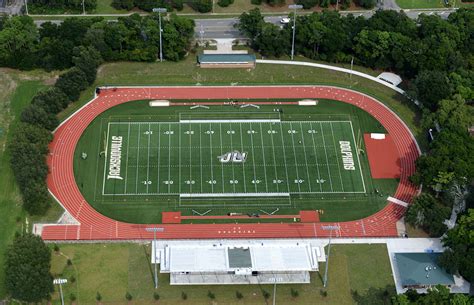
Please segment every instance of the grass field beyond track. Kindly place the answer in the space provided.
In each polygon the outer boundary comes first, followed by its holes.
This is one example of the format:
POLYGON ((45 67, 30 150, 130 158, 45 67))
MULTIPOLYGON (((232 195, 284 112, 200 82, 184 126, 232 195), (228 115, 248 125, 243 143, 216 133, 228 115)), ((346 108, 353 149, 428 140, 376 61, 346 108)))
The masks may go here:
POLYGON ((160 222, 162 211, 181 211, 183 215, 206 212, 210 215, 222 215, 230 212, 257 213, 271 212, 278 208, 278 214, 296 214, 303 209, 324 209, 322 220, 352 220, 373 214, 385 206, 387 196, 393 194, 397 184, 396 179, 371 179, 362 135, 366 132, 386 132, 379 122, 359 108, 341 102, 320 100, 318 106, 306 107, 291 105, 263 106, 259 109, 216 105, 206 109, 191 110, 185 106, 166 107, 150 107, 147 101, 135 101, 116 106, 99 115, 84 132, 76 148, 74 163, 76 181, 87 201, 100 212, 115 219, 129 222, 146 223, 160 222))
MULTIPOLYGON (((169 284, 169 274, 159 274, 159 282, 158 289, 154 291, 153 278, 153 269, 150 263, 150 246, 135 244, 62 244, 59 253, 53 254, 52 271, 54 277, 70 279, 63 287, 66 302, 72 293, 77 297, 76 304, 97 305, 95 298, 98 291, 102 296, 102 304, 134 304, 147 305, 158 304, 162 305, 191 304, 260 305, 271 304, 272 299, 266 301, 262 294, 263 290, 273 294, 273 285, 223 285, 201 286, 173 286, 169 284), (127 291, 133 296, 133 301, 129 302, 124 298, 127 291), (215 301, 206 297, 209 290, 216 295, 215 301), (235 297, 236 291, 240 291, 244 297, 240 301, 235 297), (152 300, 155 291, 161 296, 158 302, 152 300), (188 300, 181 300, 182 291, 187 294, 188 300), (67 259, 71 259, 73 265, 67 266, 67 259), (73 275, 75 282, 69 281, 73 275)), ((329 266, 327 296, 320 294, 325 266, 324 262, 319 266, 321 273, 311 273, 311 284, 278 285, 276 292, 276 304, 314 305, 312 304, 343 305, 355 304, 351 293, 356 290, 361 297, 367 294, 369 290, 384 289, 388 286, 390 294, 394 291, 389 259, 386 246, 382 244, 353 244, 349 245, 332 245, 329 266), (290 293, 291 288, 299 292, 298 298, 293 298, 290 293)), ((61 304, 57 284, 52 302, 53 305, 61 304)), ((371 303, 367 302, 358 304, 383 304, 376 301, 371 303)))

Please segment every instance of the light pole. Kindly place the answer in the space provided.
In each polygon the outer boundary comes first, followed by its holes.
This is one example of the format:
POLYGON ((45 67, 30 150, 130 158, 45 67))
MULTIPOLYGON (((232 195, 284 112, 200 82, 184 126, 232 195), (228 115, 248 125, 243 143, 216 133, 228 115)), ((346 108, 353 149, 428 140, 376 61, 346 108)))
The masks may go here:
POLYGON ((162 36, 161 19, 161 13, 166 13, 167 11, 167 9, 165 8, 153 8, 153 10, 152 11, 156 13, 157 12, 159 16, 159 30, 160 48, 160 62, 164 61, 163 60, 162 51, 162 36))
POLYGON ((330 230, 330 234, 328 248, 328 253, 326 261, 325 272, 324 278, 323 281, 323 287, 325 288, 327 287, 328 277, 328 272, 329 260, 331 245, 332 231, 335 230, 339 229, 339 226, 335 225, 331 225, 327 226, 323 226, 322 229, 325 230, 330 230))
POLYGON ((157 265, 156 258, 157 254, 156 253, 156 232, 163 232, 164 230, 164 228, 158 228, 154 227, 156 228, 145 228, 145 231, 149 232, 153 232, 154 234, 153 250, 152 252, 154 255, 153 259, 155 264, 154 265, 154 273, 155 285, 155 289, 159 288, 158 287, 157 265))
POLYGON ((26 15, 30 14, 28 12, 28 7, 27 0, 25 0, 25 5, 26 15))
POLYGON ((85 9, 85 0, 82 0, 83 15, 85 15, 86 14, 85 9))
POLYGON ((292 61, 294 57, 294 48, 295 38, 296 20, 296 13, 297 9, 300 9, 304 7, 302 5, 298 5, 294 4, 292 5, 288 5, 289 9, 294 9, 294 14, 293 19, 294 17, 293 24, 293 29, 292 42, 291 59, 292 61))
POLYGON ((61 300, 61 304, 64 305, 64 301, 62 289, 62 284, 66 284, 67 283, 67 279, 54 279, 52 284, 59 285, 60 294, 61 300))

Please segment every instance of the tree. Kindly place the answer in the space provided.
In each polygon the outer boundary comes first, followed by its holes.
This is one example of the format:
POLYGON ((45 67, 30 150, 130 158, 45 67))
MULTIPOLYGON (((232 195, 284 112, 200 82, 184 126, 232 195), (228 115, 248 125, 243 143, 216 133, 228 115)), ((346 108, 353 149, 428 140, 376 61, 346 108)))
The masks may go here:
POLYGON ((73 62, 76 67, 83 71, 86 77, 87 81, 89 85, 93 84, 96 78, 97 70, 98 66, 102 63, 102 58, 99 52, 93 47, 87 47, 82 46, 73 48, 73 62))
POLYGON ((278 57, 284 54, 288 54, 289 49, 290 45, 289 44, 290 40, 287 31, 283 31, 277 26, 273 24, 269 23, 265 23, 262 28, 260 35, 257 36, 254 41, 254 45, 256 46, 256 49, 260 51, 262 55, 269 56, 273 56, 278 57))
POLYGON ((415 80, 415 84, 417 89, 418 99, 424 106, 433 111, 437 109, 439 100, 448 98, 452 93, 452 89, 445 72, 437 71, 421 71, 417 76, 415 80))
POLYGON ((36 57, 34 56, 39 39, 38 30, 30 17, 26 16, 16 16, 9 18, 5 18, 3 22, 3 27, 0 33, 0 66, 24 69, 29 69, 34 67, 36 57))
POLYGON ((12 245, 7 248, 5 262, 5 284, 6 288, 13 298, 25 302, 39 302, 49 298, 50 294, 54 291, 53 282, 53 278, 50 273, 51 261, 51 254, 49 249, 40 237, 29 233, 25 233, 15 238, 12 245))
POLYGON ((25 108, 22 112, 20 116, 21 121, 29 124, 36 125, 49 130, 53 130, 59 123, 59 122, 54 114, 48 113, 42 108, 36 104, 31 104, 25 108))
POLYGON ((74 101, 78 100, 81 92, 83 90, 88 86, 87 76, 85 74, 81 69, 77 68, 73 68, 60 76, 57 81, 55 85, 59 89, 64 92, 70 101, 74 101))
POLYGON ((206 13, 211 11, 213 6, 213 4, 212 0, 196 0, 189 3, 189 5, 195 10, 201 13, 206 13))
POLYGON ((247 36, 252 40, 261 32, 264 23, 264 19, 260 12, 259 8, 251 9, 248 13, 246 12, 242 13, 239 18, 239 23, 236 25, 240 32, 247 36))
POLYGON ((443 129, 457 130, 462 129, 466 130, 474 124, 474 107, 467 105, 465 100, 459 95, 455 95, 452 99, 444 99, 439 102, 437 111, 433 113, 429 113, 425 114, 423 118, 425 127, 433 127, 436 121, 443 129))
POLYGON ((432 196, 426 193, 423 193, 418 196, 408 208, 405 218, 406 222, 416 227, 421 228, 428 232, 432 236, 441 236, 446 230, 447 228, 443 221, 449 217, 450 209, 442 205, 432 196))
POLYGON ((295 2, 298 4, 302 5, 304 9, 310 9, 318 5, 319 4, 319 0, 296 0, 295 2))
POLYGON ((47 112, 53 114, 57 114, 67 107, 69 102, 68 98, 59 88, 55 87, 51 87, 46 90, 41 91, 34 96, 31 104, 39 106, 47 112))
POLYGON ((442 255, 440 258, 440 265, 452 272, 458 272, 470 282, 474 281, 474 209, 469 209, 467 214, 460 217, 456 226, 447 232, 446 236, 442 239, 443 245, 448 248, 442 255))

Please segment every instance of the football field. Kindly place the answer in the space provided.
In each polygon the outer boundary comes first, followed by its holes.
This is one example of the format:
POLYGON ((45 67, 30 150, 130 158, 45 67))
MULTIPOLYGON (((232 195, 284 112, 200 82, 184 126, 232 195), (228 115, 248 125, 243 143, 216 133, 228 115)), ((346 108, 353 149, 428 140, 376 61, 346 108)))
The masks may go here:
POLYGON ((296 194, 339 193, 365 193, 366 189, 361 169, 352 122, 348 120, 334 121, 282 121, 278 119, 223 119, 214 118, 204 120, 190 119, 177 122, 127 122, 111 120, 107 123, 104 166, 102 181, 102 196, 178 195, 182 198, 243 197, 283 197, 296 194))

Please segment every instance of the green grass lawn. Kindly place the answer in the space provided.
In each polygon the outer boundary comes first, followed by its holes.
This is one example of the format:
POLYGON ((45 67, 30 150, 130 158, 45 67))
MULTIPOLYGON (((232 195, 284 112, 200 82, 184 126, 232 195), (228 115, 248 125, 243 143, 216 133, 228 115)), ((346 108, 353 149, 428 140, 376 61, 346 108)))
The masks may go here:
MULTIPOLYGON (((194 54, 190 54, 184 61, 178 62, 148 63, 138 63, 122 62, 105 64, 100 67, 95 85, 83 92, 79 101, 61 113, 59 117, 63 119, 79 108, 93 97, 94 88, 98 85, 177 85, 182 84, 193 85, 200 84, 205 85, 274 84, 300 84, 333 85, 353 89, 375 97, 388 106, 398 114, 412 130, 422 146, 426 144, 426 140, 419 127, 419 114, 416 106, 394 91, 386 87, 369 80, 355 76, 350 77, 344 73, 309 67, 294 66, 258 64, 256 68, 251 70, 235 69, 230 74, 228 69, 202 69, 196 66, 196 58, 194 54)), ((365 71, 370 70, 370 74, 376 73, 369 69, 356 67, 355 69, 365 71)))
POLYGON ((396 0, 397 3, 401 8, 406 9, 427 8, 445 8, 443 0, 396 0))
MULTIPOLYGON (((247 304, 266 304, 262 294, 263 290, 273 294, 273 285, 255 285, 169 286, 169 275, 160 274, 158 292, 160 296, 160 302, 153 301, 154 289, 152 267, 149 262, 150 245, 128 244, 89 244, 77 245, 65 244, 60 246, 60 254, 53 254, 52 273, 57 277, 71 278, 73 275, 77 281, 64 285, 65 300, 69 300, 71 292, 78 298, 76 304, 96 304, 95 298, 97 291, 101 294, 103 304, 158 304, 162 305, 181 304, 223 304, 230 305, 247 304), (217 296, 213 303, 207 296, 208 289, 217 296), (127 291, 133 295, 133 301, 129 303, 124 299, 127 291), (245 297, 240 301, 235 298, 235 293, 238 289, 245 297), (186 301, 181 300, 182 291, 189 296, 186 301), (72 260, 71 267, 66 264, 68 258, 72 260)), ((320 273, 311 273, 311 284, 278 285, 276 297, 277 304, 355 304, 350 291, 356 289, 359 295, 364 295, 369 289, 391 287, 393 283, 386 245, 333 245, 331 249, 327 293, 326 297, 321 294, 322 284, 320 273), (291 287, 299 292, 298 298, 292 298, 290 294, 291 287)), ((53 304, 60 304, 58 293, 53 294, 53 304)), ((321 274, 326 266, 320 263, 321 274)))
MULTIPOLYGON (((3 264, 4 260, 4 254, 7 246, 12 241, 15 231, 19 231, 26 228, 25 219, 25 214, 21 207, 21 200, 9 162, 9 155, 5 145, 7 140, 17 123, 17 119, 21 111, 30 101, 33 96, 40 90, 46 87, 42 80, 43 76, 38 72, 23 73, 9 70, 8 72, 2 69, 0 75, 0 182, 0 271, 0 300, 5 296, 3 264)), ((29 218, 29 228, 31 229, 32 220, 29 218)))
POLYGON ((210 214, 221 215, 229 212, 258 213, 263 206, 268 210, 280 209, 278 214, 296 214, 302 209, 324 209, 323 220, 341 221, 357 219, 371 215, 386 205, 386 195, 393 194, 398 182, 394 179, 371 179, 366 154, 356 155, 355 141, 363 148, 362 134, 369 132, 386 132, 379 122, 361 109, 345 103, 321 99, 316 107, 279 106, 283 111, 281 125, 273 136, 259 129, 261 125, 242 123, 222 126, 214 122, 213 135, 205 133, 211 124, 183 124, 183 128, 191 128, 195 137, 189 143, 178 139, 183 132, 182 139, 191 137, 178 128, 181 124, 167 124, 182 119, 223 118, 261 118, 279 114, 272 111, 274 106, 263 106, 258 110, 243 110, 225 106, 216 106, 200 114, 179 107, 159 108, 150 108, 147 101, 137 101, 119 105, 104 112, 91 123, 82 136, 75 151, 74 165, 76 180, 87 201, 100 212, 112 218, 128 222, 151 223, 161 222, 161 211, 181 210, 184 215, 192 214, 192 209, 213 209, 210 214), (110 136, 122 136, 120 179, 104 179, 108 174, 107 159, 99 154, 105 150, 107 138, 111 148, 110 136), (185 193, 290 193, 292 197, 240 197, 238 201, 231 197, 179 199, 178 194, 185 193), (216 156, 225 153, 223 146, 228 150, 239 149, 248 153, 248 159, 242 166, 220 165, 216 156), (343 170, 338 140, 346 140, 352 143, 356 168, 353 172, 343 170), (316 129, 306 120, 323 121, 345 121, 341 123, 314 123, 316 129), (311 134, 302 131, 303 123, 290 127, 303 120, 305 128, 319 133, 311 134), (281 176, 282 183, 281 187, 274 183, 275 174, 281 176), (231 127, 235 134, 230 135, 225 132, 231 127), (82 153, 87 153, 87 159, 82 159, 82 153), (288 134, 289 129, 295 130, 295 134, 288 134), (309 158, 311 166, 304 166, 309 158), (251 127, 255 134, 248 134, 251 127), (378 189, 381 193, 375 194, 374 189, 378 189), (185 167, 190 161, 192 166, 185 167), (305 149, 301 149, 304 140, 305 149))

